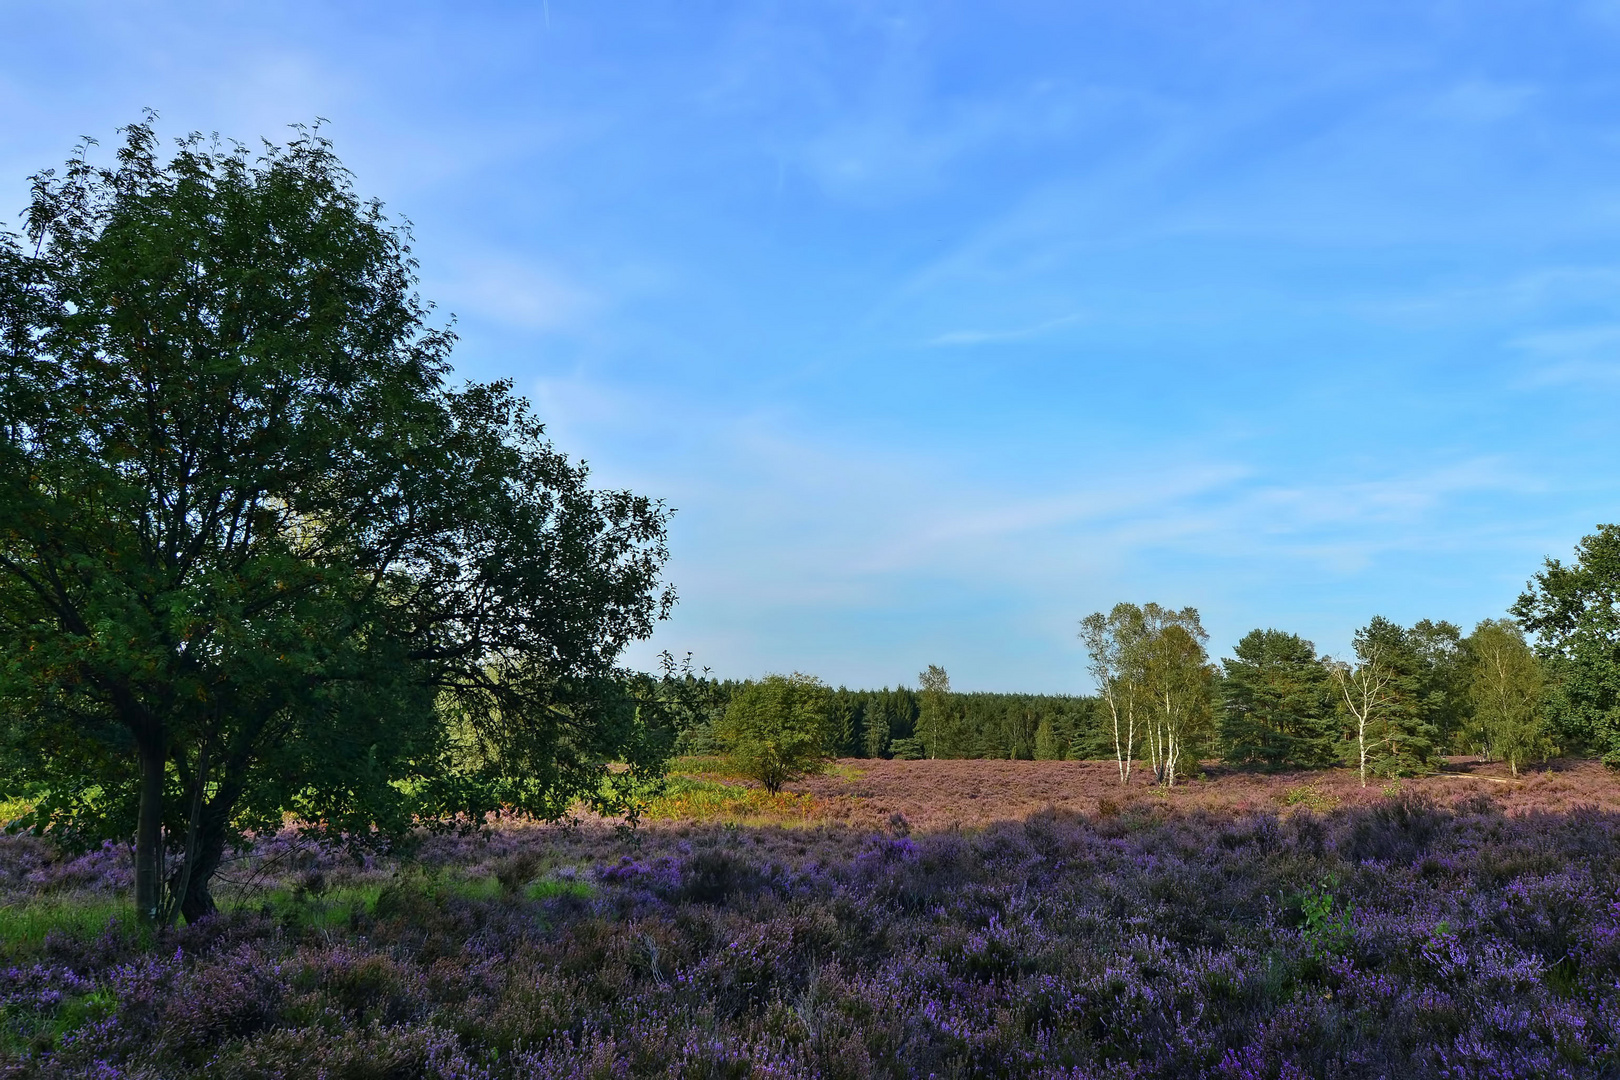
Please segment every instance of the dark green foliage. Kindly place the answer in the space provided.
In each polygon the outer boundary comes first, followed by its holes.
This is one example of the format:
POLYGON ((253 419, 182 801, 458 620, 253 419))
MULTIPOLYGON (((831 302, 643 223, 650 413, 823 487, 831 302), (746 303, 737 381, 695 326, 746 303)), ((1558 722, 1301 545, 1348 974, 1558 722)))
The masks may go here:
POLYGON ((1051 758, 1081 757, 1088 746, 1092 719, 1092 699, 1074 696, 978 692, 950 694, 944 706, 936 757, 965 758, 1035 759, 1043 723, 1047 731, 1045 747, 1051 758))
POLYGON ((899 738, 891 740, 891 753, 893 758, 897 760, 921 760, 926 756, 923 741, 917 738, 899 738))
POLYGON ((907 688, 897 687, 891 690, 886 687, 878 691, 844 691, 841 687, 839 693, 850 693, 859 703, 855 720, 862 733, 861 743, 867 757, 888 757, 894 741, 914 739, 921 708, 917 695, 907 688))
POLYGON ((720 747, 714 736, 714 725, 722 716, 733 692, 740 684, 715 680, 707 676, 707 668, 701 675, 693 671, 689 655, 679 669, 666 654, 665 682, 674 691, 669 696, 676 708, 671 711, 675 714, 678 731, 673 752, 677 755, 708 756, 720 753, 720 747))
POLYGON ((1462 748, 1463 734, 1471 719, 1469 657, 1464 647, 1461 629, 1451 622, 1424 619, 1415 623, 1406 632, 1409 650, 1414 654, 1418 675, 1418 706, 1434 731, 1435 745, 1441 751, 1459 752, 1462 748))
POLYGON ((36 177, 24 241, 0 235, 0 768, 7 789, 34 801, 33 826, 82 844, 135 836, 137 908, 150 919, 211 912, 208 884, 229 845, 293 813, 327 831, 384 843, 420 816, 481 815, 500 806, 554 818, 582 795, 606 810, 621 809, 667 751, 657 685, 614 668, 623 646, 647 633, 673 600, 661 587, 666 510, 633 493, 592 491, 584 470, 549 447, 540 425, 505 384, 446 387, 451 334, 427 326, 406 234, 357 197, 327 142, 308 132, 257 157, 190 138, 164 163, 149 125, 134 125, 108 170, 75 156, 63 174, 36 177), (609 774, 609 759, 628 761, 629 773, 609 774))
POLYGON ((1536 639, 1536 651, 1545 663, 1552 685, 1548 704, 1556 742, 1570 752, 1599 754, 1607 764, 1620 768, 1620 525, 1601 525, 1596 533, 1583 538, 1570 565, 1551 558, 1514 605, 1511 612, 1536 639))
MULTIPOLYGON (((975 692, 946 694, 939 740, 939 758, 1023 758, 1084 759, 1108 756, 1109 751, 1098 726, 1095 698, 1081 696, 975 692)), ((859 758, 927 756, 925 744, 917 737, 922 705, 917 694, 906 687, 865 692, 841 687, 830 692, 836 755, 859 758)), ((724 712, 724 703, 753 683, 728 680, 706 682, 716 715, 724 712)), ((702 754, 714 747, 712 729, 696 729, 681 735, 681 753, 702 754)))
MULTIPOLYGON (((860 742, 855 748, 855 756, 878 758, 887 756, 893 728, 890 712, 881 699, 871 699, 857 706, 857 717, 862 737, 860 742)), ((846 690, 840 688, 840 695, 849 694, 846 690)))
POLYGON ((1245 636, 1234 649, 1234 657, 1223 661, 1224 674, 1220 684, 1220 735, 1223 757, 1227 762, 1260 765, 1268 768, 1319 767, 1331 764, 1338 758, 1339 726, 1330 678, 1311 642, 1283 631, 1255 629, 1245 636))

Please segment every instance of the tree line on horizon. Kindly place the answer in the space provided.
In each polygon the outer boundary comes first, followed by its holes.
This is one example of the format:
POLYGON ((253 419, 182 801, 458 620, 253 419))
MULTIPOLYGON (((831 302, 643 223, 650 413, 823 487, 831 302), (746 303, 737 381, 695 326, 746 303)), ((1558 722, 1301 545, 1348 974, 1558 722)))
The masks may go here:
POLYGON ((1212 663, 1198 610, 1124 603, 1082 619, 1080 632, 1098 691, 1094 695, 952 692, 946 671, 933 664, 918 677, 918 686, 866 690, 828 687, 810 675, 769 676, 761 680, 696 680, 699 719, 679 735, 677 753, 713 754, 777 737, 766 699, 791 682, 800 730, 815 729, 816 754, 858 758, 1114 759, 1123 784, 1142 766, 1156 783, 1172 786, 1208 761, 1267 769, 1350 767, 1366 780, 1432 772, 1445 754, 1473 754, 1506 764, 1511 772, 1559 753, 1597 757, 1620 767, 1620 621, 1613 583, 1620 579, 1620 526, 1603 526, 1582 541, 1571 565, 1550 558, 1504 618, 1483 620, 1467 635, 1452 621, 1423 619, 1406 627, 1379 615, 1355 632, 1350 660, 1319 654, 1312 641, 1280 629, 1256 628, 1238 641, 1231 656, 1212 663), (752 710, 757 722, 752 735, 738 728, 732 714, 752 710))
MULTIPOLYGON (((1078 746, 1101 753, 1092 730, 1098 700, 1088 695, 975 692, 965 693, 899 686, 872 690, 825 686, 814 680, 820 689, 827 733, 824 745, 833 757, 918 759, 933 758, 1061 759, 1097 755, 1070 752, 1078 746)), ((715 728, 733 700, 773 677, 759 680, 708 680, 703 683, 704 719, 681 734, 676 743, 676 753, 702 756, 724 750, 715 728)))

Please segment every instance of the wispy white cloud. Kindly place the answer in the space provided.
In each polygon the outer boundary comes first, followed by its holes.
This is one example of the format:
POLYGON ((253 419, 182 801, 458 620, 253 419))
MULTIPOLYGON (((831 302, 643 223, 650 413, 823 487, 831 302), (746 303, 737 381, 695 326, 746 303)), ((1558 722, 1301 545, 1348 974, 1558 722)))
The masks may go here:
POLYGON ((1550 387, 1586 384, 1609 386, 1620 384, 1620 323, 1551 330, 1522 335, 1510 341, 1509 346, 1527 355, 1529 364, 1521 379, 1523 385, 1531 387, 1550 387))
POLYGON ((1444 277, 1422 285, 1394 279, 1340 300, 1347 312, 1375 323, 1429 331, 1484 333, 1494 336, 1499 346, 1528 360, 1533 368, 1525 376, 1533 382, 1547 369, 1570 360, 1586 358, 1594 347, 1602 347, 1609 321, 1620 317, 1620 264, 1596 261, 1588 263, 1562 262, 1513 266, 1444 277))
POLYGON ((1078 615, 1127 597, 1198 603, 1222 592, 1221 575, 1327 583, 1367 594, 1362 619, 1388 602, 1386 572, 1391 563, 1437 564, 1487 548, 1516 549, 1541 542, 1518 526, 1477 512, 1479 500, 1534 498, 1546 482, 1505 455, 1479 455, 1391 468, 1387 462, 1311 477, 1279 471, 1279 464, 1231 450, 1198 453, 1174 444, 1135 457, 1099 457, 1068 472, 1031 470, 1015 485, 999 485, 987 478, 1017 473, 1012 467, 869 440, 828 439, 787 409, 728 416, 689 400, 651 400, 594 386, 587 378, 549 383, 543 400, 571 420, 570 444, 588 453, 616 430, 643 443, 632 480, 678 504, 671 571, 687 600, 665 642, 725 656, 729 674, 821 663, 831 677, 857 679, 878 664, 903 667, 916 644, 888 627, 896 623, 922 635, 934 619, 956 620, 955 656, 969 666, 1000 646, 986 638, 1013 626, 1057 628, 1060 645, 1078 615), (992 602, 1001 614, 979 629, 959 609, 992 602))
POLYGON ((1034 339, 1042 336, 1053 330, 1081 321, 1085 317, 1081 312, 1068 315, 1013 329, 995 331, 961 330, 942 333, 930 339, 926 344, 935 347, 956 347, 1034 339))
POLYGON ((601 297, 573 281, 567 274, 543 264, 511 255, 488 253, 481 257, 465 257, 453 272, 432 281, 433 292, 443 306, 458 314, 473 314, 513 328, 534 331, 556 331, 577 328, 599 313, 604 305, 601 297))
POLYGON ((1471 79, 1448 86, 1434 97, 1431 108, 1437 118, 1468 123, 1493 123, 1521 116, 1544 91, 1534 84, 1471 79))

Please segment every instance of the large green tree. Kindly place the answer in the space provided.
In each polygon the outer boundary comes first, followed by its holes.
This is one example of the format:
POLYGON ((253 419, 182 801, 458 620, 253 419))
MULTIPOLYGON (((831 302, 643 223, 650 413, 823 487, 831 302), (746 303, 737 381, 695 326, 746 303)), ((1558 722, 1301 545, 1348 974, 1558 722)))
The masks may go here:
POLYGON ((1273 629, 1255 629, 1243 637, 1234 649, 1234 656, 1223 661, 1224 674, 1220 684, 1221 707, 1220 732, 1224 760, 1273 768, 1327 766, 1338 757, 1339 726, 1332 681, 1313 644, 1296 635, 1273 629))
POLYGON ((624 645, 646 635, 674 598, 660 583, 667 511, 646 497, 591 489, 584 469, 553 450, 524 403, 504 384, 447 386, 450 333, 432 327, 417 294, 408 234, 358 195, 327 142, 311 131, 254 153, 189 137, 165 158, 148 121, 128 128, 113 165, 94 165, 82 148, 61 172, 36 176, 23 232, 0 239, 0 763, 7 789, 32 801, 31 825, 75 842, 134 837, 137 909, 145 919, 198 918, 214 910, 209 884, 228 846, 295 813, 310 829, 384 840, 424 818, 476 820, 497 806, 557 818, 580 796, 609 812, 629 808, 635 781, 656 768, 666 745, 647 686, 616 668, 624 645))
POLYGON ((1506 761, 1513 775, 1517 776, 1521 762, 1546 759, 1555 749, 1544 713, 1545 682, 1540 661, 1531 650, 1517 625, 1506 619, 1482 621, 1464 643, 1468 657, 1468 691, 1473 710, 1465 735, 1482 749, 1485 758, 1506 761))
POLYGON ((1549 558, 1510 611, 1535 638, 1535 649, 1546 665, 1552 685, 1548 703, 1555 741, 1570 752, 1599 754, 1609 766, 1620 768, 1620 525, 1600 525, 1597 532, 1581 539, 1571 564, 1549 558))
POLYGON ((1434 635, 1421 624, 1410 630, 1382 616, 1376 616, 1353 637, 1357 663, 1331 665, 1346 732, 1344 753, 1357 768, 1364 785, 1369 775, 1400 776, 1430 771, 1438 746, 1436 695, 1430 690, 1436 680, 1430 640, 1434 635))
POLYGON ((1469 725, 1472 706, 1470 694, 1470 657, 1463 643, 1463 634, 1459 626, 1446 620, 1422 619, 1404 631, 1416 681, 1416 707, 1433 733, 1436 750, 1456 749, 1469 725))
POLYGON ((1119 603, 1108 614, 1094 613, 1082 620, 1080 635, 1090 656, 1090 669, 1103 699, 1105 736, 1113 745, 1121 783, 1128 783, 1137 747, 1145 749, 1155 781, 1172 787, 1178 775, 1197 770, 1200 756, 1209 748, 1212 727, 1211 694, 1214 673, 1205 650, 1206 635, 1196 608, 1171 609, 1152 602, 1142 605, 1119 603))

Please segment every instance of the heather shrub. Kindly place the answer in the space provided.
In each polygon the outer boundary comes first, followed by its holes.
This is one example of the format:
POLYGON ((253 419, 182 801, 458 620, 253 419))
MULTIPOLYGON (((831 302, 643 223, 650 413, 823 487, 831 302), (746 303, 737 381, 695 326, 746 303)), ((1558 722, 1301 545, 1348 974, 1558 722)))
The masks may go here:
POLYGON ((1491 799, 1469 798, 1448 806, 1411 798, 1327 812, 1182 812, 1158 800, 1099 818, 1052 811, 974 831, 918 832, 683 826, 623 837, 605 830, 515 830, 488 838, 430 838, 415 871, 376 865, 319 898, 292 898, 297 875, 350 873, 320 854, 277 879, 269 914, 233 914, 141 943, 113 928, 66 945, 18 944, 0 975, 4 1049, 14 1076, 270 1077, 807 1076, 1253 1077, 1604 1076, 1620 1070, 1620 869, 1613 864, 1620 818, 1597 810, 1507 817, 1491 799), (318 921, 296 914, 342 900, 346 918, 318 921))
POLYGON ((532 850, 521 850, 501 859, 495 864, 494 873, 503 894, 509 897, 514 896, 536 876, 540 865, 540 855, 532 850))
POLYGON ((1345 854, 1355 862, 1369 859, 1387 863, 1407 863, 1419 858, 1426 852, 1442 824, 1442 817, 1432 801, 1422 796, 1403 795, 1373 806, 1370 811, 1356 816, 1345 854))
POLYGON ((222 1080, 278 1080, 291 1076, 318 1076, 332 1080, 402 1080, 407 1077, 465 1080, 489 1075, 468 1061, 453 1033, 429 1027, 383 1027, 370 1025, 328 1032, 319 1028, 281 1029, 229 1049, 213 1061, 201 1075, 222 1080))
POLYGON ((719 848, 704 848, 693 855, 683 864, 678 896, 683 899, 703 903, 717 903, 736 893, 757 890, 765 880, 758 868, 736 853, 719 848))

